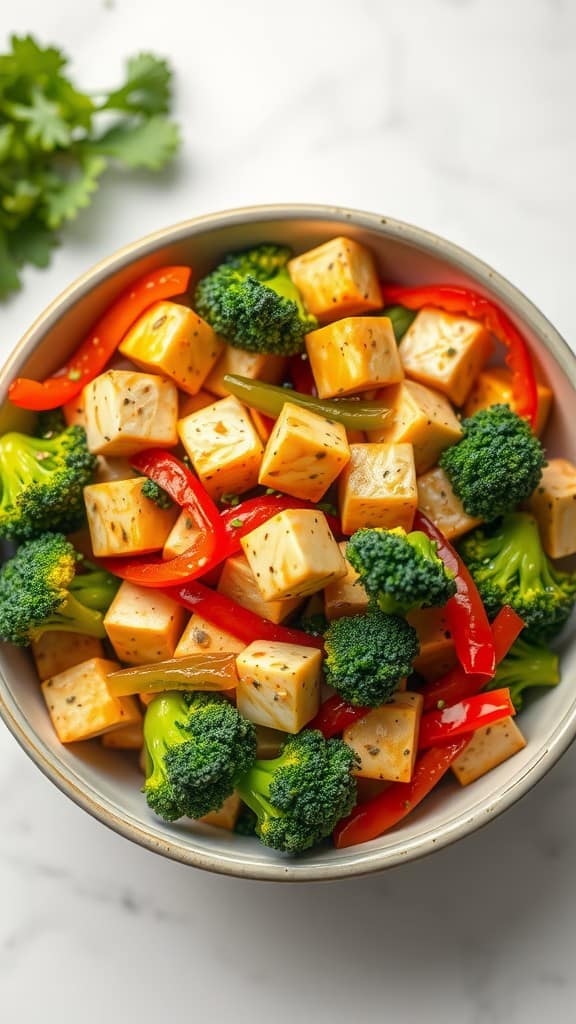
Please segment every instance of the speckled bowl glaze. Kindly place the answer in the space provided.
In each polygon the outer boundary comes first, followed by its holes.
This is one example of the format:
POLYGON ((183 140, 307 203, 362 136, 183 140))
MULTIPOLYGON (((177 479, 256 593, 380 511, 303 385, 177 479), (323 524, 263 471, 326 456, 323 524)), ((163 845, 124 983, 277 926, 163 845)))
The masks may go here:
MULTIPOLYGON (((569 628, 562 641, 562 683, 522 714, 522 728, 529 742, 525 750, 465 790, 449 779, 402 825, 386 836, 358 847, 339 851, 326 846, 293 860, 268 850, 253 840, 194 823, 166 824, 151 815, 140 792, 141 776, 132 758, 91 743, 61 746, 53 733, 29 655, 5 644, 0 652, 0 714, 18 741, 47 777, 80 806, 109 827, 142 846, 196 867, 239 877, 281 881, 322 881, 368 874, 418 858, 467 835, 507 809, 541 779, 571 743, 576 732, 576 650, 569 628)), ((15 375, 43 376, 59 367, 111 300, 139 275, 165 263, 189 263, 199 276, 221 255, 232 249, 272 240, 303 251, 342 233, 368 245, 376 256, 382 277, 405 283, 444 282, 473 286, 496 299, 524 331, 538 362, 554 390, 556 401, 546 440, 550 452, 576 460, 576 436, 570 426, 576 404, 576 358, 554 328, 525 296, 481 261, 460 248, 421 229, 376 214, 314 205, 275 205, 222 212, 186 221, 137 241, 94 267, 58 297, 29 329, 3 368, 0 377, 0 430, 18 424, 18 415, 5 401, 8 384, 15 375)))

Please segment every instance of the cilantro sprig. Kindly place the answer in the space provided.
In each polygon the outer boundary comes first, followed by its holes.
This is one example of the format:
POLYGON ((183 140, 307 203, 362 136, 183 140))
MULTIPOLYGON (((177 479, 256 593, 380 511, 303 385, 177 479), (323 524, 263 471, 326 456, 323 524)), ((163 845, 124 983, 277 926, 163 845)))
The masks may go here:
POLYGON ((149 53, 142 53, 127 60, 124 84, 114 90, 93 95, 80 92, 67 75, 67 57, 56 47, 43 47, 31 36, 12 36, 8 53, 0 54, 0 299, 21 286, 20 271, 28 263, 42 268, 49 264, 52 246, 58 242, 58 230, 90 203, 101 177, 112 161, 130 168, 160 169, 174 157, 179 144, 178 126, 166 116, 170 109, 172 72, 165 61, 149 53))

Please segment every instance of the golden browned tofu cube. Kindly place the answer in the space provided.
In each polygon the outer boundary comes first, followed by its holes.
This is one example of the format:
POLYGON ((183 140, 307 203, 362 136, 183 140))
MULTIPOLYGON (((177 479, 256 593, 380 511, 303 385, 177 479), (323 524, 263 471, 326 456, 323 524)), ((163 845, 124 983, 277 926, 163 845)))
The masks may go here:
POLYGON ((214 396, 206 390, 201 389, 194 395, 188 394, 184 392, 180 392, 178 398, 178 419, 182 419, 193 413, 198 411, 214 403, 214 396))
POLYGON ((210 812, 198 820, 203 823, 230 831, 234 830, 241 808, 241 799, 235 791, 225 800, 222 806, 219 810, 210 812))
POLYGON ((218 337, 212 328, 192 309, 171 301, 160 301, 145 311, 123 339, 119 350, 137 366, 158 373, 173 380, 180 389, 192 395, 196 394, 224 348, 224 341, 218 337))
POLYGON ((264 444, 266 444, 270 437, 274 426, 275 421, 255 409, 250 409, 249 412, 258 435, 264 444))
POLYGON ((323 513, 315 510, 299 509, 282 511, 241 539, 241 543, 261 594, 265 601, 283 601, 290 598, 300 598, 316 592, 335 580, 346 575, 346 564, 323 513))
POLYGON ((344 730, 343 739, 356 753, 361 763, 353 772, 360 777, 393 782, 409 782, 412 776, 418 745, 418 738, 423 699, 422 694, 405 691, 396 693, 387 704, 371 711, 364 717, 344 730))
POLYGON ((339 479, 339 502, 343 532, 350 534, 363 527, 402 527, 407 531, 411 530, 417 505, 417 493, 413 449, 411 444, 386 444, 369 443, 351 445, 351 459, 339 479))
POLYGON ((470 516, 466 513, 459 498, 455 495, 450 482, 443 469, 437 467, 417 478, 418 498, 418 508, 423 513, 434 523, 447 539, 452 540, 457 538, 468 532, 480 524, 481 520, 470 516))
POLYGON ((94 475, 94 483, 105 483, 117 480, 128 480, 134 478, 134 471, 128 459, 123 457, 110 457, 98 456, 96 469, 94 475))
POLYGON ((224 594, 243 607, 267 619, 272 622, 279 623, 285 620, 301 604, 301 598, 297 597, 290 601, 282 600, 265 600, 262 595, 253 572, 245 555, 230 556, 226 561, 218 585, 218 591, 224 594))
POLYGON ((142 587, 123 581, 104 618, 104 625, 109 639, 119 660, 131 665, 148 664, 172 658, 178 641, 183 630, 186 614, 183 608, 170 598, 155 589, 142 587))
MULTIPOLYGON (((505 366, 493 366, 485 369, 479 374, 470 393, 464 408, 465 416, 470 417, 480 410, 496 404, 506 404, 515 410, 515 405, 512 392, 512 372, 505 366)), ((539 436, 543 433, 550 413, 552 401, 552 391, 548 386, 542 383, 537 383, 538 399, 538 412, 535 427, 535 433, 539 436)))
POLYGON ((228 632, 216 626, 205 619, 199 613, 193 613, 190 618, 174 652, 174 658, 182 657, 193 654, 212 653, 238 653, 243 650, 246 645, 228 632))
POLYGON ((205 388, 214 395, 226 397, 229 393, 223 378, 231 374, 238 375, 272 384, 280 384, 284 376, 288 360, 284 356, 248 352, 228 344, 205 382, 205 388))
POLYGON ((227 397, 179 421, 178 430, 183 445, 193 463, 195 471, 211 497, 217 499, 226 493, 239 494, 256 486, 263 453, 263 447, 247 409, 234 397, 227 397))
POLYGON ((476 731, 468 745, 452 765, 452 771, 462 786, 468 785, 502 763, 521 750, 526 746, 526 741, 518 727, 512 718, 507 718, 476 731))
POLYGON ((256 641, 244 650, 236 659, 239 681, 237 692, 237 704, 239 712, 257 724, 291 734, 297 733, 317 714, 319 707, 322 657, 320 651, 299 645, 256 641))
POLYGON ((537 520, 544 548, 551 558, 560 558, 576 553, 576 466, 564 458, 551 458, 543 469, 541 481, 529 501, 529 508, 537 520))
POLYGON ((330 620, 346 616, 351 616, 364 613, 368 607, 369 599, 364 587, 358 582, 359 578, 357 573, 346 559, 346 541, 339 544, 340 550, 345 560, 346 568, 346 575, 327 586, 324 591, 324 601, 325 615, 330 620))
POLYGON ((177 508, 160 509, 156 503, 141 493, 146 477, 134 477, 129 480, 121 480, 90 485, 84 488, 84 496, 93 552, 96 557, 101 557, 145 553, 161 549, 178 515, 177 508))
POLYGON ((100 658, 92 658, 68 669, 44 681, 41 688, 55 730, 61 743, 76 742, 92 738, 118 726, 133 724, 141 720, 141 712, 135 697, 115 697, 108 690, 107 675, 121 668, 117 662, 100 658))
POLYGON ((183 511, 179 515, 166 540, 163 548, 162 557, 166 560, 173 558, 183 553, 190 548, 197 538, 200 531, 187 512, 183 511))
POLYGON ((288 402, 285 403, 272 431, 264 452, 259 475, 259 483, 296 497, 314 502, 319 501, 350 459, 350 452, 345 429, 340 423, 333 422, 303 408, 288 402))
POLYGON ((41 681, 58 674, 81 662, 94 658, 104 658, 104 651, 101 641, 96 638, 77 633, 65 631, 52 631, 44 633, 38 640, 32 642, 31 648, 38 675, 41 681))
POLYGON ((388 317, 349 317, 332 323, 306 335, 306 347, 319 397, 330 398, 363 392, 401 381, 404 375, 391 322, 388 317))
POLYGON ((176 427, 178 403, 177 390, 173 382, 156 375, 126 371, 110 370, 95 378, 84 390, 87 440, 90 451, 95 454, 114 456, 128 456, 143 448, 173 446, 179 441, 176 427))
POLYGON ((307 310, 317 318, 321 324, 347 316, 376 311, 382 307, 381 293, 372 252, 359 243, 344 237, 337 237, 292 259, 288 265, 290 275, 301 295, 307 310))
POLYGON ((378 398, 391 410, 383 429, 370 432, 370 441, 382 443, 412 443, 416 473, 420 474, 435 466, 442 451, 460 440, 462 436, 462 428, 449 401, 444 395, 414 381, 407 381, 379 392, 378 398))
POLYGON ((132 724, 118 727, 104 734, 101 739, 102 746, 112 749, 127 750, 141 750, 144 741, 143 732, 143 719, 141 714, 141 720, 132 724))
POLYGON ((492 352, 493 344, 490 334, 478 321, 460 316, 455 316, 436 309, 426 308, 420 311, 405 334, 399 347, 400 357, 406 375, 445 394, 456 405, 462 405, 466 400, 476 378, 492 352))
POLYGON ((428 681, 438 679, 456 665, 457 659, 454 642, 448 628, 444 608, 424 608, 411 611, 407 617, 409 623, 416 629, 420 645, 420 652, 413 665, 414 671, 428 681))

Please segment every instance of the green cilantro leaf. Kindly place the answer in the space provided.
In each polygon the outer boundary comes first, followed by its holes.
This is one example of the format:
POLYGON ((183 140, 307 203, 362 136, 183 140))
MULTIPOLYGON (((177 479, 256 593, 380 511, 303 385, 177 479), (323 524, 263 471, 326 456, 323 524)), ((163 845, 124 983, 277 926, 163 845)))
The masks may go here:
POLYGON ((171 72, 167 63, 149 53, 142 53, 128 60, 127 67, 126 82, 122 87, 108 95, 101 109, 113 110, 139 114, 158 114, 167 112, 170 105, 170 88, 171 72))
POLYGON ((9 248, 5 233, 0 231, 0 298, 4 298, 11 292, 20 287, 20 281, 17 264, 12 255, 9 248))
POLYGON ((117 124, 97 140, 90 145, 91 151, 111 157, 131 168, 144 167, 153 170, 158 170, 171 160, 177 149, 180 141, 178 126, 173 122, 162 116, 156 116, 144 121, 117 124))
POLYGON ((4 110, 15 122, 26 122, 25 138, 28 142, 33 144, 37 143, 42 150, 51 151, 58 147, 67 147, 72 139, 71 127, 62 117, 59 105, 46 97, 39 89, 34 88, 31 92, 30 101, 28 105, 21 103, 4 103, 4 110))
POLYGON ((98 179, 107 166, 104 158, 95 154, 87 154, 82 156, 79 165, 75 166, 69 174, 53 174, 48 188, 44 197, 44 205, 46 212, 46 222, 50 228, 58 228, 66 220, 73 220, 80 209, 87 207, 90 203, 92 195, 98 187, 98 179))

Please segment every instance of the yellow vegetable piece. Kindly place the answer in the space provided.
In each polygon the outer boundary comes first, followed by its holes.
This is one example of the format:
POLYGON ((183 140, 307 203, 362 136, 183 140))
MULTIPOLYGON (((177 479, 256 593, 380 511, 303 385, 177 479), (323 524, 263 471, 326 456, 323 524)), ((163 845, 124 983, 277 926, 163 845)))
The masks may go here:
POLYGON ((538 522, 543 545, 548 555, 553 558, 560 558, 576 553, 576 466, 564 458, 552 458, 544 468, 540 482, 529 501, 529 507, 538 522))
POLYGON ((349 317, 334 322, 306 335, 306 347, 319 397, 328 398, 343 396, 371 390, 401 381, 404 375, 391 322, 388 317, 349 317))
POLYGON ((275 623, 280 623, 292 614, 301 603, 301 598, 297 597, 292 600, 265 600, 262 595, 252 569, 244 555, 235 555, 226 560, 218 585, 218 591, 227 596, 243 607, 275 623))
POLYGON ((363 718, 350 725, 343 733, 343 740, 353 749, 360 759, 360 765, 353 771, 358 777, 394 782, 409 782, 412 776, 417 752, 419 727, 423 703, 422 694, 406 691, 395 693, 388 703, 371 711, 363 718))
POLYGON ((184 609, 169 597, 151 588, 142 587, 123 581, 104 618, 104 625, 109 639, 119 660, 131 665, 143 665, 172 658, 179 638, 183 630, 186 614, 184 609))
POLYGON ((141 721, 141 712, 137 702, 133 697, 114 697, 108 688, 107 675, 120 667, 117 662, 100 658, 92 658, 70 668, 44 681, 41 688, 55 730, 61 743, 82 741, 101 734, 120 725, 134 724, 141 721))
POLYGON ((431 308, 424 308, 417 315, 405 334, 399 347, 400 357, 406 375, 445 394, 456 405, 462 405, 466 400, 477 376, 491 354, 493 347, 491 335, 479 322, 462 316, 456 316, 431 308))
POLYGON ((288 264, 288 271, 303 299, 306 309, 317 318, 321 324, 347 316, 375 311, 382 307, 381 293, 373 256, 368 249, 356 241, 343 237, 337 237, 292 259, 288 264))
POLYGON ((96 454, 119 456, 128 456, 143 448, 175 446, 178 439, 176 426, 178 400, 176 387, 173 382, 152 374, 115 370, 110 370, 95 378, 84 390, 87 441, 90 451, 96 454))
POLYGON ((351 534, 361 527, 402 527, 407 531, 411 530, 417 505, 417 493, 413 449, 411 444, 386 444, 369 443, 351 445, 351 459, 339 479, 339 503, 343 530, 347 534, 351 534))
POLYGON ((490 726, 485 727, 476 731, 468 745, 452 765, 452 771, 462 786, 468 785, 511 757, 526 746, 526 741, 520 730, 512 718, 506 718, 490 726))
POLYGON ((439 529, 447 539, 452 540, 461 536, 480 524, 482 520, 469 516, 465 511, 459 498, 455 495, 450 482, 443 469, 437 467, 417 478, 418 498, 418 507, 439 529))
POLYGON ((420 474, 435 466, 442 451, 460 440, 462 436, 462 428, 448 399, 442 394, 414 381, 407 381, 385 389, 378 394, 378 398, 392 410, 387 421, 388 425, 377 431, 370 432, 369 441, 382 443, 412 443, 416 473, 420 474))
POLYGON ((284 406, 275 424, 264 452, 258 480, 260 484, 273 488, 295 497, 316 502, 320 500, 350 459, 350 452, 345 429, 341 424, 329 421, 313 412, 288 402, 284 406))
POLYGON ((320 651, 299 645, 256 641, 239 654, 236 661, 239 680, 237 691, 237 706, 240 713, 257 724, 291 734, 299 732, 318 712, 320 699, 320 685, 322 658, 320 651))
POLYGON ((91 540, 94 556, 99 557, 148 553, 162 548, 178 515, 178 508, 160 509, 157 504, 141 493, 147 477, 132 477, 132 479, 90 485, 84 488, 84 495, 91 540))
POLYGON ((198 476, 211 497, 217 499, 226 493, 239 494, 256 486, 263 453, 263 447, 248 411, 235 397, 227 397, 179 421, 178 432, 198 476))

